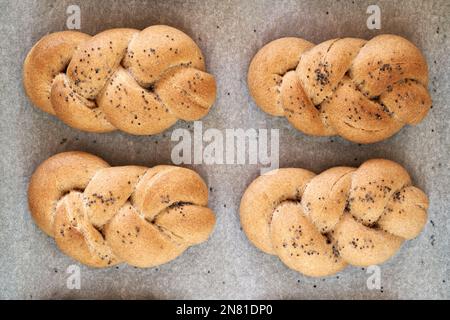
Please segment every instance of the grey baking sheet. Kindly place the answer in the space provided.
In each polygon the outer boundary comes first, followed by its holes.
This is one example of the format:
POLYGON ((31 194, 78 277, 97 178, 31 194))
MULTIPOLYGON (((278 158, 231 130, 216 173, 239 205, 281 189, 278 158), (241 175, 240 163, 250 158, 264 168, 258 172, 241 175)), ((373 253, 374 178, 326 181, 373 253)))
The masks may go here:
POLYGON ((446 1, 222 1, 10 1, 0 0, 1 74, 1 158, 2 172, 0 218, 0 298, 120 298, 263 299, 364 298, 368 299, 449 298, 449 123, 449 82, 450 61, 448 57, 450 2, 446 1), (416 185, 426 191, 430 198, 429 221, 420 237, 406 243, 395 257, 381 267, 381 290, 368 290, 366 282, 369 275, 360 268, 350 267, 337 275, 321 279, 308 278, 287 268, 275 257, 264 254, 248 242, 240 227, 238 211, 240 198, 247 185, 259 174, 260 165, 198 165, 190 166, 198 171, 213 189, 210 195, 210 204, 217 216, 217 225, 209 241, 190 249, 173 262, 152 269, 137 269, 126 265, 100 270, 81 267, 81 290, 69 290, 66 285, 68 265, 77 264, 58 250, 54 242, 34 225, 27 207, 27 185, 31 174, 39 163, 56 153, 68 150, 82 150, 101 156, 113 165, 138 164, 150 166, 171 162, 171 133, 176 128, 193 129, 189 123, 180 122, 163 134, 150 137, 138 137, 119 132, 104 134, 83 133, 34 108, 25 96, 21 82, 22 62, 31 46, 47 33, 65 29, 67 5, 79 3, 81 10, 81 31, 93 34, 112 27, 132 27, 141 29, 154 24, 166 24, 179 28, 191 36, 203 50, 209 71, 216 76, 218 87, 217 101, 209 114, 203 120, 203 128, 216 128, 222 131, 228 128, 272 128, 280 130, 280 167, 301 167, 318 172, 336 165, 358 165, 367 159, 377 157, 392 159, 404 165, 410 173, 416 185), (306 136, 294 130, 285 119, 271 117, 257 108, 249 96, 246 84, 246 75, 249 62, 258 49, 268 41, 284 36, 298 36, 317 43, 332 38, 346 36, 369 38, 381 33, 394 33, 408 38, 422 50, 429 62, 430 86, 434 106, 426 119, 416 127, 406 127, 394 137, 384 142, 364 146, 350 143, 339 138, 318 138, 306 136), (381 30, 368 30, 366 24, 368 4, 380 5, 382 21, 381 30))

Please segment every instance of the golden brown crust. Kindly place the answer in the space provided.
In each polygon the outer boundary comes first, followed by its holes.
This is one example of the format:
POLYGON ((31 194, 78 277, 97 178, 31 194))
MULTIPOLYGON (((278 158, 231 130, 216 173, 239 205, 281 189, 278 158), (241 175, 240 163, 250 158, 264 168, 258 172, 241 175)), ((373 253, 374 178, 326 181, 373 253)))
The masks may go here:
POLYGON ((280 86, 284 74, 293 69, 297 66, 300 55, 305 51, 313 47, 313 44, 303 39, 288 37, 290 38, 281 38, 273 41, 263 47, 254 57, 249 67, 248 76, 248 84, 250 93, 258 105, 267 113, 278 116, 284 114, 280 99, 280 86))
POLYGON ((24 62, 23 75, 23 82, 25 91, 32 102, 39 108, 48 113, 55 114, 50 98, 51 89, 54 77, 60 73, 64 72, 72 58, 74 52, 79 44, 90 39, 89 35, 80 32, 72 31, 64 31, 47 35, 40 39, 29 52, 24 62))
POLYGON ((290 168, 288 169, 280 169, 272 171, 257 178, 246 191, 242 198, 240 208, 240 217, 243 228, 248 237, 258 248, 267 253, 271 254, 275 254, 273 246, 270 240, 270 223, 274 209, 283 201, 298 199, 302 194, 307 182, 315 175, 311 172, 303 169, 290 168))
POLYGON ((316 46, 302 39, 296 38, 282 38, 268 43, 254 57, 250 65, 248 75, 248 84, 250 93, 259 107, 269 114, 277 116, 285 116, 295 128, 307 134, 321 136, 339 135, 350 141, 361 143, 371 143, 383 140, 393 135, 407 124, 417 124, 425 117, 431 106, 431 99, 427 89, 428 79, 427 63, 418 48, 406 39, 393 35, 379 35, 368 41, 352 38, 335 39, 326 41, 316 46))
POLYGON ((277 255, 288 267, 310 276, 326 276, 340 271, 348 264, 360 266, 366 266, 383 263, 397 252, 404 241, 416 237, 422 230, 427 220, 428 198, 421 190, 411 185, 410 177, 403 167, 392 161, 381 159, 374 159, 365 162, 359 168, 343 167, 335 167, 316 175, 303 169, 288 168, 271 171, 257 178, 249 185, 242 198, 240 208, 241 223, 244 231, 251 242, 264 252, 277 255))
POLYGON ((92 37, 79 32, 66 31, 53 33, 44 37, 31 49, 24 62, 23 80, 26 93, 34 104, 44 111, 55 115, 71 127, 90 132, 106 132, 118 129, 132 134, 141 135, 155 134, 163 131, 171 126, 179 119, 191 121, 199 119, 206 115, 214 102, 216 94, 216 85, 214 77, 205 71, 205 63, 201 51, 192 39, 182 32, 169 26, 158 25, 149 27, 141 31, 123 28, 106 30, 92 37))
POLYGON ((148 267, 158 265, 174 259, 190 246, 201 243, 207 240, 215 224, 215 214, 207 207, 208 197, 207 186, 198 174, 191 170, 173 166, 159 166, 152 168, 133 166, 111 167, 100 158, 83 152, 65 152, 56 155, 43 162, 32 175, 28 191, 29 208, 35 221, 40 228, 55 239, 58 246, 64 253, 85 264, 95 267, 105 267, 124 262, 140 267, 148 267))

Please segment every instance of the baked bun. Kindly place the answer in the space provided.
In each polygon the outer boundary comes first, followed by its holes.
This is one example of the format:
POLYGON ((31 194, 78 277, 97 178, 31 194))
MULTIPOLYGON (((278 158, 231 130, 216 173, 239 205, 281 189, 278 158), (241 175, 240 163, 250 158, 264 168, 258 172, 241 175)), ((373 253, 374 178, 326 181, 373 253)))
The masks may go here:
POLYGON ((333 39, 316 45, 300 38, 282 38, 268 43, 255 55, 249 67, 248 82, 250 93, 258 106, 264 111, 275 116, 285 116, 295 128, 309 135, 322 136, 338 135, 350 141, 361 143, 371 143, 383 140, 395 134, 406 124, 417 124, 425 117, 432 104, 428 89, 428 73, 426 60, 417 47, 404 38, 394 35, 379 35, 368 41, 354 38, 333 39))
POLYGON ((38 167, 31 178, 28 191, 28 200, 31 213, 38 226, 50 236, 55 238, 56 243, 63 252, 84 264, 94 267, 106 267, 124 262, 137 267, 150 267, 162 264, 175 259, 189 247, 207 240, 213 229, 215 222, 214 213, 207 207, 208 197, 207 186, 198 174, 191 170, 179 167, 165 165, 149 168, 138 166, 127 166, 111 167, 103 160, 91 154, 80 152, 64 152, 49 158, 38 167))
POLYGON ((290 268, 309 276, 327 276, 338 272, 348 265, 365 266, 383 263, 395 254, 405 240, 412 239, 420 233, 427 220, 428 199, 424 192, 412 185, 410 177, 403 167, 392 161, 381 159, 365 161, 359 168, 343 167, 334 167, 317 175, 307 170, 294 168, 278 169, 267 173, 254 180, 246 190, 241 200, 240 211, 241 224, 249 240, 261 250, 269 254, 276 255, 290 268))
POLYGON ((133 29, 112 29, 104 31, 92 37, 83 33, 72 31, 56 32, 43 37, 29 52, 24 62, 23 81, 26 93, 34 104, 45 112, 55 115, 71 127, 90 132, 107 132, 117 129, 136 135, 149 135, 159 133, 170 127, 179 119, 189 121, 198 120, 207 114, 215 99, 216 93, 216 85, 214 77, 205 71, 205 64, 203 56, 199 48, 189 36, 174 28, 162 25, 155 25, 141 31, 133 29))

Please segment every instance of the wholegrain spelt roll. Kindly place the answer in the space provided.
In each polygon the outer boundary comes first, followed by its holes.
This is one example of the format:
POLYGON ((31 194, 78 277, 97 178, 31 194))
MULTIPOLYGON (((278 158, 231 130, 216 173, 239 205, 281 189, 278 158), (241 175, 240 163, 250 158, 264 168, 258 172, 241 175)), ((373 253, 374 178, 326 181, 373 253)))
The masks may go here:
POLYGON ((162 25, 155 25, 141 31, 133 29, 110 29, 93 36, 73 31, 56 32, 45 36, 31 49, 25 60, 23 70, 23 81, 26 92, 32 102, 43 111, 54 115, 70 126, 84 131, 95 132, 109 132, 117 129, 136 135, 146 135, 159 133, 170 127, 179 119, 190 121, 199 119, 206 115, 214 102, 216 94, 216 86, 214 77, 205 71, 205 61, 200 49, 192 39, 181 31, 171 27, 162 25))
POLYGON ((406 170, 395 162, 382 159, 375 159, 364 162, 359 168, 345 167, 335 167, 325 171, 318 175, 304 169, 294 168, 277 169, 260 176, 251 183, 241 199, 240 214, 242 227, 248 238, 256 247, 268 254, 276 255, 290 268, 309 276, 327 276, 340 271, 348 265, 365 266, 383 263, 395 254, 405 240, 412 239, 420 233, 427 220, 428 198, 421 190, 413 186, 406 170))
POLYGON ((417 124, 425 117, 431 106, 431 99, 427 89, 428 81, 427 63, 419 49, 406 39, 395 35, 379 35, 368 41, 354 38, 346 38, 329 40, 317 45, 299 38, 283 38, 272 41, 259 50, 251 62, 248 73, 248 84, 250 93, 258 106, 264 111, 275 116, 284 116, 297 129, 309 135, 324 136, 339 135, 350 141, 361 143, 371 143, 383 140, 395 134, 406 124, 417 124))
POLYGON ((150 168, 139 166, 127 166, 111 167, 103 160, 91 154, 80 152, 64 152, 51 157, 42 163, 33 174, 29 183, 28 196, 29 207, 35 222, 45 233, 54 238, 61 251, 84 264, 94 267, 106 267, 124 262, 137 267, 152 267, 173 260, 191 246, 206 241, 213 229, 215 222, 214 213, 207 207, 208 193, 206 185, 200 176, 192 170, 174 166, 163 165, 150 168))

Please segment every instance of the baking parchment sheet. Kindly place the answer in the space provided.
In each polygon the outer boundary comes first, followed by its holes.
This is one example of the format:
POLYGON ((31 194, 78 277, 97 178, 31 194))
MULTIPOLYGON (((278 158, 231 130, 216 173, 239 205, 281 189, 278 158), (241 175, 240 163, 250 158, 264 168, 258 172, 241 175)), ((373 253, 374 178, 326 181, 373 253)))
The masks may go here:
POLYGON ((1 74, 1 157, 2 171, 0 219, 0 298, 40 299, 45 298, 95 298, 264 299, 365 298, 370 299, 449 298, 449 109, 448 102, 450 61, 448 57, 450 1, 223 1, 8 1, 0 0, 1 74), (394 160, 406 167, 416 185, 425 191, 430 198, 429 220, 422 234, 416 239, 406 242, 395 257, 381 266, 381 289, 369 290, 366 283, 370 275, 362 268, 350 267, 335 276, 315 279, 306 277, 285 267, 276 257, 265 254, 251 245, 240 228, 238 211, 240 198, 246 187, 260 172, 261 165, 193 165, 212 189, 209 204, 217 216, 217 224, 209 241, 191 248, 174 261, 156 268, 139 269, 124 265, 101 270, 84 267, 60 252, 52 239, 41 232, 31 219, 27 206, 27 186, 30 176, 40 162, 59 152, 70 150, 87 151, 102 157, 113 165, 137 164, 149 166, 171 163, 171 150, 176 143, 171 141, 171 132, 177 128, 193 129, 192 123, 180 122, 163 134, 140 137, 118 132, 103 134, 84 133, 70 128, 57 119, 34 108, 26 97, 22 85, 22 64, 28 50, 45 34, 66 29, 66 8, 73 3, 81 7, 81 31, 92 34, 114 27, 131 27, 141 29, 154 24, 167 24, 181 29, 196 41, 205 55, 208 71, 216 76, 218 88, 217 100, 210 113, 202 120, 203 128, 216 128, 223 132, 228 128, 263 128, 280 130, 280 167, 301 167, 318 172, 337 165, 357 166, 367 159, 381 157, 394 160), (416 127, 406 127, 389 140, 371 145, 354 144, 337 137, 319 138, 306 136, 292 128, 285 119, 269 116, 256 107, 249 95, 246 83, 247 68, 252 57, 267 42, 285 36, 298 36, 317 43, 333 38, 347 36, 369 38, 382 33, 392 33, 406 37, 420 48, 428 59, 433 108, 426 119, 416 127), (367 7, 376 3, 381 9, 381 30, 370 30, 366 27, 367 7), (67 288, 67 268, 74 264, 80 266, 81 277, 80 290, 67 288))

